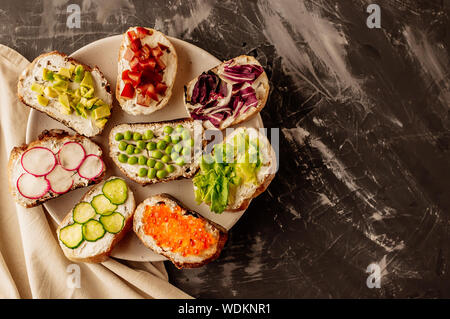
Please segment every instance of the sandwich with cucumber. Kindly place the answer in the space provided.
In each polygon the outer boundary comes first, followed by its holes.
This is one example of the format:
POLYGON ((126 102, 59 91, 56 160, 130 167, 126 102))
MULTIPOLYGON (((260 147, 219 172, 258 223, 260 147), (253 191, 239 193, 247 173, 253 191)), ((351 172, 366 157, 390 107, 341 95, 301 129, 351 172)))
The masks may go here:
POLYGON ((17 203, 28 208, 39 205, 46 201, 60 196, 72 190, 100 182, 104 176, 106 168, 102 159, 102 151, 100 147, 87 138, 78 134, 72 135, 62 130, 43 131, 35 141, 13 148, 10 155, 8 166, 8 176, 10 192, 17 203))
POLYGON ((225 62, 203 73, 196 78, 190 81, 185 87, 185 97, 184 101, 188 112, 193 119, 202 120, 204 125, 205 129, 215 129, 222 130, 230 126, 238 124, 247 120, 254 115, 260 112, 265 105, 269 94, 269 82, 267 76, 259 62, 252 56, 241 55, 225 62))
POLYGON ((107 259, 115 245, 120 241, 131 228, 135 206, 135 202, 133 193, 124 180, 118 177, 112 176, 102 183, 95 186, 85 194, 77 204, 70 211, 63 220, 57 230, 57 236, 60 245, 66 257, 71 260, 77 262, 85 262, 96 263, 101 262, 107 259))
POLYGON ((143 244, 157 253, 167 257, 178 268, 195 268, 206 264, 218 258, 227 239, 227 232, 223 227, 208 220, 197 213, 186 208, 177 200, 173 197, 167 194, 158 194, 150 197, 143 201, 136 209, 133 221, 133 229, 143 244))
POLYGON ((150 28, 140 27, 131 27, 124 33, 122 43, 119 50, 118 67, 118 75, 116 89, 116 97, 120 105, 124 111, 133 115, 144 115, 152 113, 164 107, 168 102, 172 94, 172 89, 174 84, 177 71, 178 58, 174 47, 167 37, 159 31, 150 28))
POLYGON ((100 70, 96 67, 92 68, 58 51, 54 51, 38 56, 22 73, 18 82, 18 97, 26 105, 46 114, 82 135, 89 137, 95 136, 101 133, 111 114, 112 102, 112 97, 110 85, 100 70))
POLYGON ((215 145, 211 153, 203 155, 199 161, 200 169, 193 180, 196 201, 210 206, 211 211, 219 214, 225 211, 235 212, 247 209, 252 199, 266 190, 275 175, 277 167, 276 155, 266 136, 261 132, 253 128, 240 127, 234 130, 231 134, 227 135, 223 142, 215 145))
POLYGON ((142 185, 152 184, 185 178, 191 178, 197 172, 199 165, 198 160, 203 144, 203 128, 201 122, 190 119, 182 119, 162 122, 146 123, 120 124, 112 128, 109 136, 110 156, 114 162, 126 176, 142 185))

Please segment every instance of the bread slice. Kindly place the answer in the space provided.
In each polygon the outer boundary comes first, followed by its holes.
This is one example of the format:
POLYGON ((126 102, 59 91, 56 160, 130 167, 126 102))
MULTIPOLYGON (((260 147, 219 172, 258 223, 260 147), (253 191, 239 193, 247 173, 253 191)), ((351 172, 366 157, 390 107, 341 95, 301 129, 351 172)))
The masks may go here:
MULTIPOLYGON (((85 137, 77 134, 76 135, 72 135, 62 130, 58 130, 54 129, 49 131, 45 130, 39 135, 38 139, 30 143, 15 147, 11 150, 8 166, 8 173, 9 189, 16 202, 21 205, 28 208, 37 206, 49 200, 57 197, 61 195, 53 192, 50 190, 43 196, 37 199, 33 199, 27 198, 21 195, 17 188, 17 180, 22 174, 26 173, 21 164, 22 153, 30 149, 36 147, 45 147, 50 149, 55 155, 66 142, 77 142, 81 144, 85 150, 86 154, 93 154, 100 157, 102 156, 102 151, 100 147, 85 137)), ((100 182, 104 176, 106 168, 103 165, 103 170, 101 174, 94 179, 86 179, 78 175, 77 171, 73 171, 72 177, 74 182, 72 186, 68 191, 94 184, 100 182)))
MULTIPOLYGON (((158 194, 150 197, 143 201, 136 209, 133 222, 133 229, 144 245, 156 252, 166 257, 178 268, 193 268, 200 267, 216 259, 220 255, 221 251, 224 246, 228 236, 226 231, 223 227, 208 220, 197 213, 189 210, 183 206, 180 202, 173 197, 167 194, 158 194), (207 249, 199 250, 198 254, 193 253, 191 254, 187 253, 184 257, 180 251, 173 251, 177 248, 167 246, 159 245, 153 236, 146 234, 145 228, 146 222, 143 217, 147 206, 155 206, 156 205, 165 204, 173 211, 176 207, 180 207, 179 220, 186 221, 193 218, 203 221, 204 231, 210 234, 216 239, 207 249)), ((185 243, 188 241, 194 246, 196 239, 192 229, 189 233, 179 239, 185 243)), ((181 235, 176 233, 173 236, 181 235)), ((167 220, 163 222, 168 224, 167 220)), ((162 235, 164 240, 164 234, 160 234, 162 235)))
MULTIPOLYGON (((201 122, 190 119, 182 119, 178 120, 166 121, 161 122, 145 123, 121 124, 112 128, 109 136, 110 156, 123 173, 132 180, 142 185, 152 184, 193 177, 199 168, 198 155, 196 155, 202 151, 202 147, 205 141, 203 139, 203 128, 201 122), (150 169, 148 165, 121 163, 118 158, 120 153, 125 154, 125 152, 119 150, 119 143, 124 140, 119 141, 115 139, 117 133, 123 133, 127 131, 136 132, 143 136, 148 129, 154 131, 154 138, 150 140, 143 140, 146 142, 153 141, 155 142, 161 139, 165 134, 163 131, 164 127, 169 126, 174 129, 172 136, 177 134, 175 129, 179 125, 181 125, 190 131, 194 141, 194 145, 191 151, 192 157, 188 160, 184 166, 177 166, 171 158, 170 163, 176 170, 163 179, 156 178, 149 178, 148 175, 141 178, 138 174, 141 168, 150 169)), ((129 155, 127 156, 144 156, 150 160, 152 151, 144 149, 139 154, 129 155)), ((124 142, 136 146, 137 142, 132 139, 124 142)), ((181 139, 180 143, 184 143, 181 139)))
MULTIPOLYGON (((36 82, 40 84, 49 83, 43 79, 43 69, 45 68, 51 71, 58 72, 61 67, 68 68, 72 65, 82 65, 84 69, 91 72, 94 85, 94 95, 104 101, 111 110, 112 104, 112 100, 111 87, 107 80, 97 66, 93 68, 74 59, 61 52, 55 51, 39 55, 22 73, 18 82, 18 96, 21 101, 28 106, 46 114, 82 135, 89 137, 95 136, 101 134, 103 127, 97 126, 94 119, 88 115, 86 119, 74 111, 70 114, 65 114, 61 112, 61 105, 57 98, 50 98, 47 106, 41 105, 37 99, 37 93, 31 90, 32 85, 36 82)), ((79 86, 75 82, 71 82, 68 88, 75 89, 79 86)))
MULTIPOLYGON (((265 191, 275 176, 277 168, 277 164, 276 155, 270 143, 265 135, 257 129, 244 127, 241 127, 236 129, 225 138, 223 143, 227 143, 228 141, 232 141, 233 137, 238 134, 245 133, 249 135, 250 140, 257 138, 259 141, 259 146, 261 157, 261 166, 256 174, 257 183, 248 182, 240 185, 233 189, 232 195, 229 198, 231 199, 224 211, 235 212, 243 211, 247 209, 252 199, 253 199, 265 191)), ((198 190, 197 189, 194 183, 194 190, 198 190)))
MULTIPOLYGON (((57 236, 60 245, 66 257, 71 260, 77 262, 99 263, 106 260, 115 246, 127 233, 132 227, 133 216, 136 206, 133 191, 128 187, 128 194, 125 203, 118 205, 115 211, 119 213, 125 218, 123 228, 117 233, 110 233, 106 231, 103 237, 93 242, 85 240, 77 247, 73 249, 66 246, 61 240, 60 233, 62 228, 74 223, 73 216, 73 208, 66 216, 61 223, 57 230, 57 236)), ((102 187, 106 182, 114 179, 118 179, 118 177, 112 176, 105 181, 91 188, 79 201, 90 203, 95 195, 102 194, 102 187)), ((99 220, 100 216, 98 214, 92 219, 99 220)))
MULTIPOLYGON (((217 129, 222 130, 230 126, 238 124, 247 120, 251 117, 260 112, 265 105, 267 100, 270 88, 268 78, 258 61, 252 56, 241 55, 233 59, 224 62, 189 82, 185 87, 185 105, 187 110, 194 119, 202 119, 205 129, 217 129), (257 78, 252 81, 244 82, 241 87, 233 88, 233 84, 238 82, 231 80, 224 75, 226 67, 241 66, 244 65, 253 65, 263 71, 257 78), (216 78, 216 82, 217 86, 213 93, 212 91, 202 104, 197 101, 192 101, 193 97, 194 89, 201 76, 210 75, 216 78), (233 102, 238 96, 241 91, 249 89, 249 87, 253 88, 255 96, 257 100, 252 106, 247 108, 245 104, 240 108, 232 109, 233 102), (208 115, 210 111, 215 111, 220 108, 219 114, 231 114, 220 119, 217 119, 213 125, 208 115), (220 85, 226 85, 225 96, 218 94, 220 85), (211 103, 217 103, 216 107, 211 107, 211 103)), ((237 100, 244 101, 246 97, 237 100)))
POLYGON ((116 98, 124 111, 133 115, 148 115, 164 107, 168 102, 172 94, 173 87, 177 73, 178 59, 176 51, 174 47, 167 37, 162 33, 156 30, 149 28, 143 28, 149 31, 152 35, 148 35, 141 39, 142 45, 147 44, 152 48, 156 47, 160 43, 168 48, 160 58, 166 67, 162 72, 162 82, 168 87, 163 95, 158 94, 159 101, 152 99, 148 106, 138 104, 137 97, 137 93, 135 93, 134 98, 128 99, 121 96, 122 91, 125 85, 124 81, 122 79, 122 72, 131 69, 129 61, 125 58, 127 50, 131 44, 127 33, 131 31, 136 32, 138 27, 129 28, 124 34, 122 42, 119 50, 118 65, 118 74, 116 88, 116 98))

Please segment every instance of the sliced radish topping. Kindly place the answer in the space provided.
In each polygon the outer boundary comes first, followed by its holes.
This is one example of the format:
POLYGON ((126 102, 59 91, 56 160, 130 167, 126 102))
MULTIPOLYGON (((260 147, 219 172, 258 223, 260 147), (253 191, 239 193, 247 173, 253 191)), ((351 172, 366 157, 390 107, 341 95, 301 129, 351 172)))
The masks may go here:
POLYGON ((40 198, 46 194, 50 188, 49 182, 43 177, 37 177, 26 173, 24 173, 18 178, 16 187, 22 196, 31 199, 36 199, 40 198))
POLYGON ((85 178, 91 180, 96 178, 102 174, 104 166, 104 164, 102 160, 99 156, 91 154, 91 155, 86 156, 83 162, 79 168, 77 173, 81 176, 79 177, 85 178))
POLYGON ((66 142, 61 148, 58 153, 59 162, 62 167, 67 170, 73 171, 78 169, 82 163, 86 155, 86 153, 82 145, 76 142, 66 142))
POLYGON ((47 175, 46 178, 49 182, 51 191, 57 194, 61 194, 65 193, 70 190, 74 182, 72 176, 73 173, 65 169, 60 165, 56 165, 52 172, 47 175))
POLYGON ((50 149, 42 147, 35 147, 30 149, 23 153, 21 160, 21 164, 25 171, 37 177, 43 176, 47 174, 52 171, 56 164, 56 157, 50 149))

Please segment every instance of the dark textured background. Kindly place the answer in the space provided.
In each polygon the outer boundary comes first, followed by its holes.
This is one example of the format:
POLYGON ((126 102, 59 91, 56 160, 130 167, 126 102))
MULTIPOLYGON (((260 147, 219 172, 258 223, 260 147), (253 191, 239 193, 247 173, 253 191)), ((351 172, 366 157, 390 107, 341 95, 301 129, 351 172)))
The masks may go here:
POLYGON ((223 60, 242 54, 254 54, 266 69, 272 85, 269 101, 261 114, 266 127, 280 127, 280 170, 266 193, 257 198, 231 232, 230 239, 219 260, 199 269, 179 271, 167 262, 171 282, 191 295, 204 298, 249 297, 295 298, 450 297, 450 223, 449 122, 450 98, 450 0, 433 1, 381 0, 381 29, 369 29, 366 25, 366 5, 377 1, 352 0, 218 1, 87 1, 24 1, 6 0, 0 2, 0 43, 10 46, 31 60, 42 52, 56 49, 69 53, 95 40, 122 32, 132 25, 148 25, 197 45, 223 60), (79 3, 82 8, 82 29, 68 29, 66 8, 69 3, 79 3), (382 270, 381 289, 368 289, 366 268, 372 263, 378 264, 382 270))

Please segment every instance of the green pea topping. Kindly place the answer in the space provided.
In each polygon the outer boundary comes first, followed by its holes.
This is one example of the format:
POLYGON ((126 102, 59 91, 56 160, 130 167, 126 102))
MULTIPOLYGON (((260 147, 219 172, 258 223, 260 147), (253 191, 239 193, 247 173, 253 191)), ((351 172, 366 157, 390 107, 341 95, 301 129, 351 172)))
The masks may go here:
POLYGON ((154 167, 156 163, 155 159, 151 158, 147 160, 147 166, 152 167, 154 167))
POLYGON ((116 141, 119 141, 123 139, 124 137, 125 136, 121 133, 116 133, 115 138, 116 141))
POLYGON ((156 162, 155 167, 155 169, 160 170, 163 168, 164 168, 164 164, 161 162, 156 162))
POLYGON ((185 164, 183 157, 179 157, 175 162, 177 165, 182 166, 185 164))
POLYGON ((173 147, 174 146, 170 145, 165 148, 165 153, 168 154, 172 153, 173 147))
POLYGON ((119 154, 118 157, 119 162, 124 163, 126 163, 128 159, 128 156, 124 154, 119 154))
POLYGON ((192 148, 194 145, 194 139, 190 138, 192 139, 189 139, 187 145, 190 145, 192 148))
POLYGON ((176 134, 177 135, 172 135, 171 138, 171 142, 175 144, 179 142, 181 140, 180 135, 176 134))
POLYGON ((185 156, 188 155, 192 154, 191 153, 191 149, 190 147, 186 147, 182 149, 181 154, 185 156))
POLYGON ((147 175, 148 174, 148 170, 145 168, 140 168, 138 172, 139 177, 143 177, 147 175))
POLYGON ((141 149, 145 149, 146 145, 147 144, 143 141, 141 140, 137 142, 137 147, 141 149))
POLYGON ((166 170, 170 173, 174 172, 175 171, 175 167, 172 165, 167 165, 166 170))
POLYGON ((134 154, 138 154, 143 150, 139 148, 135 148, 134 150, 134 154))
POLYGON ((178 159, 180 155, 178 153, 174 152, 172 154, 171 152, 171 157, 173 161, 176 161, 177 157, 178 159))
POLYGON ((155 178, 157 170, 154 168, 150 168, 148 171, 148 175, 147 173, 148 178, 152 178, 151 179, 155 178))
POLYGON ((162 162, 164 163, 168 163, 170 160, 171 159, 170 156, 166 155, 164 155, 161 159, 162 162))
POLYGON ((165 126, 163 130, 165 132, 163 133, 170 134, 173 132, 173 128, 169 126, 165 126))
POLYGON ((126 140, 130 140, 132 138, 132 134, 131 131, 126 131, 124 134, 124 139, 126 140))
POLYGON ((138 162, 138 158, 135 156, 131 156, 133 157, 129 157, 127 163, 133 165, 134 165, 138 162))
POLYGON ((154 142, 148 142, 146 145, 147 150, 155 150, 156 148, 156 143, 154 142))
POLYGON ((162 169, 163 170, 158 170, 156 174, 157 178, 162 179, 166 177, 167 175, 167 171, 162 169))
POLYGON ((140 133, 136 132, 133 134, 133 140, 137 141, 142 139, 142 135, 140 133))
POLYGON ((134 154, 135 148, 133 145, 129 144, 126 149, 126 153, 129 155, 134 154))
POLYGON ((167 145, 165 141, 160 140, 157 144, 157 148, 161 150, 164 150, 165 149, 167 145))
POLYGON ((139 165, 146 165, 147 161, 147 158, 145 156, 141 155, 140 157, 139 155, 138 161, 139 165))
POLYGON ((174 151, 178 153, 180 153, 180 152, 182 149, 183 148, 181 144, 175 144, 173 148, 174 151))
POLYGON ((163 155, 163 153, 161 151, 157 150, 156 150, 152 152, 152 157, 158 159, 160 159, 163 155))
POLYGON ((163 141, 165 141, 167 143, 171 143, 172 140, 171 139, 170 135, 166 135, 163 137, 163 141))
POLYGON ((188 130, 184 130, 181 134, 181 138, 185 140, 189 139, 191 136, 189 131, 188 130))
POLYGON ((180 124, 176 126, 176 132, 180 132, 179 133, 183 131, 184 129, 184 127, 180 124))
POLYGON ((154 136, 153 131, 151 130, 147 130, 144 134, 144 139, 148 140, 153 138, 154 136))
POLYGON ((121 141, 118 146, 118 149, 121 151, 125 151, 128 145, 125 141, 121 141))

